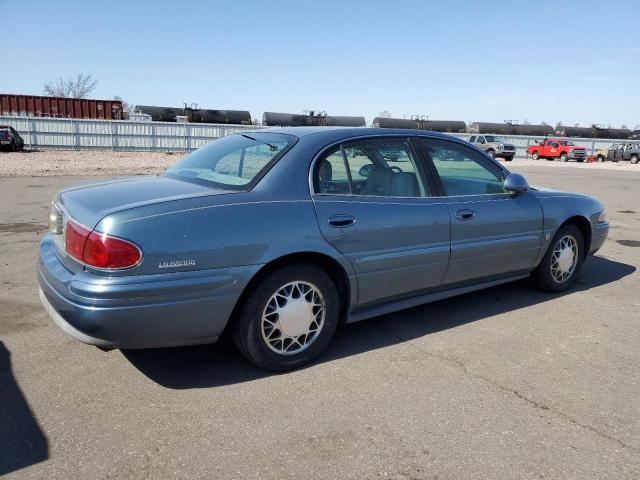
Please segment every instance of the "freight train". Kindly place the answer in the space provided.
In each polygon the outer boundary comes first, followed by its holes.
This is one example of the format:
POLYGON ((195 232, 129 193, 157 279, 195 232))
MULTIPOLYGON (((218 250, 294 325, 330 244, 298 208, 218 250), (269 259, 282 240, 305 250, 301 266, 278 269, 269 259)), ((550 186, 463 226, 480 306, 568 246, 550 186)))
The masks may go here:
MULTIPOLYGON (((422 116, 415 116, 410 119, 400 118, 374 117, 373 127, 414 129, 441 132, 510 135, 577 137, 600 139, 640 139, 640 130, 631 130, 624 128, 604 128, 594 125, 590 127, 572 127, 559 125, 555 128, 545 124, 519 124, 513 120, 502 123, 486 122, 474 122, 468 125, 464 121, 444 120, 432 120, 422 116)), ((90 119, 124 120, 127 116, 121 101, 84 99, 23 95, 0 94, 0 115, 90 119)), ((241 110, 222 110, 204 109, 186 105, 182 107, 168 107, 137 105, 134 112, 149 115, 151 121, 166 122, 178 122, 247 125, 253 124, 250 112, 241 110)), ((366 123, 364 116, 332 116, 323 111, 308 110, 300 114, 273 112, 264 112, 261 123, 266 126, 335 126, 364 127, 366 123)))

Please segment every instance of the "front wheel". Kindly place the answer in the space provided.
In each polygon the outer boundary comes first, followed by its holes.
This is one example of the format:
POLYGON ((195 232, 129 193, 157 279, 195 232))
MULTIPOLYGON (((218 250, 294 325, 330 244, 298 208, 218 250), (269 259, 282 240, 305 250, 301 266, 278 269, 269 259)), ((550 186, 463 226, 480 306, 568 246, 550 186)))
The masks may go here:
POLYGON ((566 224, 557 232, 540 264, 532 274, 532 279, 535 285, 542 290, 555 293, 567 290, 574 284, 584 259, 584 238, 580 229, 574 224, 566 224))
POLYGON ((597 157, 597 162, 604 162, 605 160, 605 158, 603 156, 599 155, 597 157))
POLYGON ((562 162, 566 162, 568 161, 568 157, 566 153, 565 155, 564 153, 560 155, 559 160, 562 162))
POLYGON ((506 156, 505 159, 505 161, 513 161, 514 156, 506 156))
POLYGON ((327 348, 335 332, 339 318, 339 298, 334 284, 329 276, 322 270, 312 265, 297 264, 284 267, 269 274, 251 291, 240 306, 231 332, 232 338, 240 353, 257 366, 272 371, 285 371, 300 367, 311 362, 327 348))
POLYGON ((495 150, 491 149, 487 150, 487 152, 492 158, 496 158, 496 154, 495 150))
POLYGON ((630 159, 630 163, 635 164, 637 164, 639 162, 639 158, 638 155, 632 155, 630 159))

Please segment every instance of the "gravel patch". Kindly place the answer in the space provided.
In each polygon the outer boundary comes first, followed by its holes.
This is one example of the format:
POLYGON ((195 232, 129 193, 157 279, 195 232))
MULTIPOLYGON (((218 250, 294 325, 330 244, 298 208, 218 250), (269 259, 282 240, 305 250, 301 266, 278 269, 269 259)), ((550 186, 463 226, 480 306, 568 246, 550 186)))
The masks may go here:
POLYGON ((36 151, 8 153, 0 152, 0 177, 10 177, 27 176, 38 177, 61 176, 93 176, 100 175, 111 176, 161 173, 179 160, 186 154, 180 153, 171 154, 159 152, 130 152, 43 150, 36 151))
MULTIPOLYGON (((43 150, 10 153, 6 152, 0 152, 0 177, 13 177, 26 176, 39 177, 62 176, 92 176, 103 175, 107 176, 149 174, 160 173, 183 157, 185 153, 139 152, 86 151, 43 150)), ((628 162, 583 163, 550 161, 540 160, 535 161, 529 158, 517 158, 512 162, 499 161, 509 168, 510 165, 561 168, 595 169, 602 170, 640 171, 640 165, 633 165, 628 162)))

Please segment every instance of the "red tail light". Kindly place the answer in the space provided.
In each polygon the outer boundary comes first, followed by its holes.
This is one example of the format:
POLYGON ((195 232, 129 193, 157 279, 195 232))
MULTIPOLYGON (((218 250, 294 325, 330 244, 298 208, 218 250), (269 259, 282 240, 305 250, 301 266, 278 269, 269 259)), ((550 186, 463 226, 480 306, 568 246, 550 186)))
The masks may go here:
POLYGON ((90 230, 74 221, 68 220, 65 231, 65 247, 68 254, 86 264, 100 269, 119 269, 133 267, 141 261, 141 251, 137 246, 128 241, 90 230))

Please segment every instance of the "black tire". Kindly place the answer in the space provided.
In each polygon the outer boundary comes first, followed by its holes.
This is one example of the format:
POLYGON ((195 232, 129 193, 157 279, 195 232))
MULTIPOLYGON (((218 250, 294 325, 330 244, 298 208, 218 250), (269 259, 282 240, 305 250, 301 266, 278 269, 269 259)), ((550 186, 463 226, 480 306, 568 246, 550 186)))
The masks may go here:
POLYGON ((505 159, 505 161, 513 161, 514 157, 515 156, 506 156, 505 159))
POLYGON ((532 154, 532 158, 533 160, 537 160, 541 157, 539 157, 539 153, 536 151, 535 150, 532 154))
POLYGON ((581 230, 574 224, 570 223, 561 227, 556 234, 550 244, 547 251, 540 264, 532 274, 531 278, 534 285, 541 290, 553 293, 561 292, 570 288, 576 281, 584 260, 584 238, 581 230), (561 281, 556 280, 552 272, 552 265, 554 249, 565 236, 570 236, 574 238, 577 244, 577 261, 574 268, 569 277, 561 281))
POLYGON ((633 164, 638 164, 639 160, 639 159, 638 155, 632 155, 630 158, 630 163, 633 164))
POLYGON ((597 159, 597 162, 605 162, 605 158, 601 155, 598 155, 596 159, 597 159))
POLYGON ((496 153, 494 149, 488 149, 487 151, 488 155, 495 159, 496 157, 496 153))
POLYGON ((340 303, 335 285, 327 273, 318 267, 304 264, 293 264, 271 272, 245 297, 237 312, 231 331, 231 336, 235 345, 242 355, 259 367, 271 371, 284 371, 298 368, 313 361, 326 349, 334 335, 340 317, 340 303), (325 303, 325 312, 324 323, 314 340, 304 349, 297 353, 287 354, 274 352, 263 337, 262 316, 272 296, 283 287, 290 283, 299 281, 312 284, 320 291, 325 303))
POLYGON ((583 163, 585 159, 583 158, 582 158, 575 159, 578 161, 576 162, 583 163))
POLYGON ((559 157, 559 160, 562 162, 566 162, 568 161, 568 157, 566 153, 562 153, 559 157))

